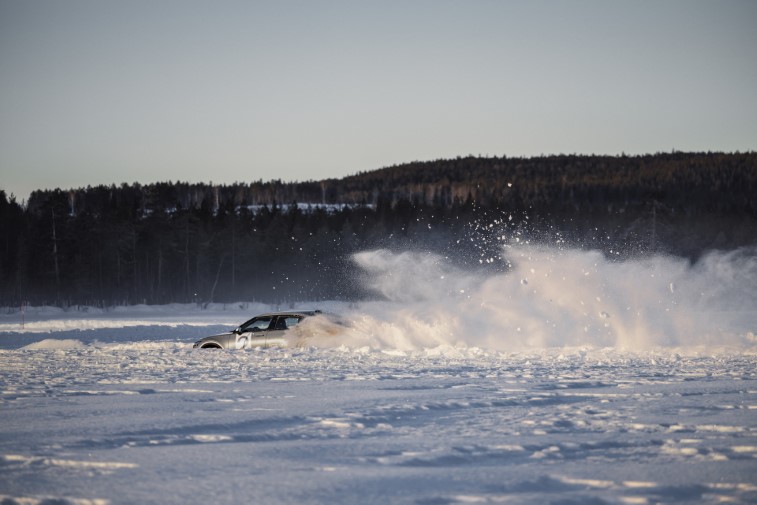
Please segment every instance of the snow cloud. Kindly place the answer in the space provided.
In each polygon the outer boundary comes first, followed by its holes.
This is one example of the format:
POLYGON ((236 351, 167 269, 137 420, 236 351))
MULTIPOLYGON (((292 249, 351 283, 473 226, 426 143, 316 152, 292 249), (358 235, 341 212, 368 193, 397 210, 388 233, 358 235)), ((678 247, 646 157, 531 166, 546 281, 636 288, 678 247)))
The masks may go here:
POLYGON ((348 340, 353 344, 372 347, 411 350, 442 346, 475 347, 505 351, 540 348, 567 347, 615 348, 638 351, 660 348, 694 351, 722 347, 754 347, 749 336, 757 323, 750 306, 757 297, 757 262, 753 251, 713 252, 693 264, 686 259, 658 256, 618 261, 595 251, 535 246, 505 247, 504 256, 508 271, 490 275, 460 270, 438 255, 408 252, 397 253, 380 250, 359 253, 354 259, 365 275, 363 281, 386 301, 365 303, 351 313, 353 328, 348 340))

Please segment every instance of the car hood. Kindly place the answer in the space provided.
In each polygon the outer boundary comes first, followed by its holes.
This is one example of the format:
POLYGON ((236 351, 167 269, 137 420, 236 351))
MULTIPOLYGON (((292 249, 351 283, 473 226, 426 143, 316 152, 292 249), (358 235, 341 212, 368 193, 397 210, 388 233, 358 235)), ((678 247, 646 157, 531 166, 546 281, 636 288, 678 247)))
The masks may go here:
POLYGON ((236 333, 229 331, 231 332, 225 332, 204 337, 198 340, 199 342, 212 341, 224 342, 228 340, 234 339, 236 333))
POLYGON ((234 332, 228 331, 230 332, 225 332, 204 337, 204 339, 212 339, 221 337, 225 337, 236 334, 234 332))

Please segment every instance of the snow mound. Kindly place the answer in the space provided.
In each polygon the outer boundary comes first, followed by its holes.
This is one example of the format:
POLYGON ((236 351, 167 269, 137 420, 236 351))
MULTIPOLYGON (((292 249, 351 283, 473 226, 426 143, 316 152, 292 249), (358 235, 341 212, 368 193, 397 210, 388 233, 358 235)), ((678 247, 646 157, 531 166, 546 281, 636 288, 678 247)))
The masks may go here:
POLYGON ((46 339, 44 340, 27 345, 21 348, 23 350, 61 350, 80 349, 86 347, 81 341, 72 339, 46 339))

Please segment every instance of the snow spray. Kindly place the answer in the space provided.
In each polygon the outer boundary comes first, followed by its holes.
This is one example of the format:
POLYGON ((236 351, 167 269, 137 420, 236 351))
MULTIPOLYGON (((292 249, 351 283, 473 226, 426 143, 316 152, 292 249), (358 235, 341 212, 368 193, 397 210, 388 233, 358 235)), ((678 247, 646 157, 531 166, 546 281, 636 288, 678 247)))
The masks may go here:
POLYGON ((659 348, 674 349, 678 352, 697 352, 720 348, 732 348, 741 351, 757 351, 757 248, 746 248, 728 252, 711 252, 692 264, 686 259, 658 255, 635 259, 615 259, 597 251, 529 245, 504 246, 501 259, 506 264, 501 273, 462 270, 440 255, 425 253, 376 250, 356 254, 353 259, 363 272, 363 283, 381 297, 381 301, 364 302, 344 316, 351 322, 351 329, 330 343, 409 351, 449 346, 508 351, 562 347, 613 348, 634 351, 644 351, 659 348))

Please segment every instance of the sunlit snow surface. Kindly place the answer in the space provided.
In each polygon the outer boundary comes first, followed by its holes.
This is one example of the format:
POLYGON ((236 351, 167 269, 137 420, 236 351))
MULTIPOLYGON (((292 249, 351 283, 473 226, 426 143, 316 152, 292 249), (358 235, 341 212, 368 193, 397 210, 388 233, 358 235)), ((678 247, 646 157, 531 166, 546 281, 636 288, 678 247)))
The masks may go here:
POLYGON ((304 304, 300 308, 322 308, 340 314, 350 326, 335 328, 317 319, 305 326, 297 348, 230 351, 192 350, 195 339, 233 327, 254 314, 277 307, 249 304, 123 308, 115 311, 31 308, 23 313, 8 309, 0 318, 0 502, 9 504, 244 503, 391 503, 433 504, 498 503, 757 503, 757 366, 754 259, 742 252, 713 255, 694 265, 666 257, 616 263, 590 252, 519 249, 508 272, 485 276, 461 272, 437 256, 375 251, 357 257, 383 302, 304 304))

